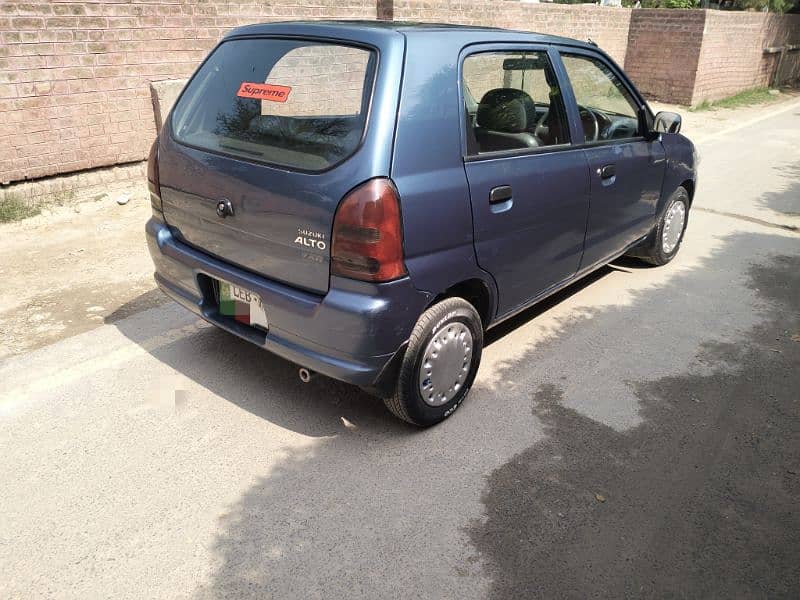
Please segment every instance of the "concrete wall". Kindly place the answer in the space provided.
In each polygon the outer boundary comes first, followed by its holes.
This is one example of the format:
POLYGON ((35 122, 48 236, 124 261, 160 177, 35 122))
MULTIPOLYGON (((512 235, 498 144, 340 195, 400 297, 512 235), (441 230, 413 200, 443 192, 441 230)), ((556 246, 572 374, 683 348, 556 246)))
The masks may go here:
MULTIPOLYGON (((765 84, 776 67, 777 56, 763 56, 763 46, 800 42, 800 17, 696 10, 635 10, 605 7, 532 4, 509 0, 315 0, 311 3, 271 0, 109 0, 0 0, 0 184, 144 159, 155 132, 149 82, 186 77, 225 31, 240 24, 277 20, 320 18, 383 18, 498 26, 563 35, 580 39, 592 38, 624 67, 645 93, 654 98, 687 104, 723 97, 739 90, 765 84)), ((800 63, 788 67, 800 75, 800 63)), ((800 53, 793 53, 795 64, 800 62, 800 53)))

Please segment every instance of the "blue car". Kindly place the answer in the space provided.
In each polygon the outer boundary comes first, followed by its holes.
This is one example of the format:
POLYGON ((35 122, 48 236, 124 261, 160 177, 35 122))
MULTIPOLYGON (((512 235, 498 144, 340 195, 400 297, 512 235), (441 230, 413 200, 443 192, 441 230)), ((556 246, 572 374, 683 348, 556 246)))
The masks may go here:
POLYGON ((485 331, 625 253, 659 266, 671 261, 679 250, 696 186, 696 155, 691 141, 679 134, 680 116, 663 112, 655 115, 621 69, 593 44, 552 36, 490 28, 379 22, 295 22, 246 26, 231 31, 210 53, 183 90, 150 153, 148 174, 153 214, 145 227, 157 283, 166 294, 204 319, 298 365, 303 381, 318 373, 359 386, 379 396, 398 418, 426 427, 451 415, 464 400, 478 371, 485 331))

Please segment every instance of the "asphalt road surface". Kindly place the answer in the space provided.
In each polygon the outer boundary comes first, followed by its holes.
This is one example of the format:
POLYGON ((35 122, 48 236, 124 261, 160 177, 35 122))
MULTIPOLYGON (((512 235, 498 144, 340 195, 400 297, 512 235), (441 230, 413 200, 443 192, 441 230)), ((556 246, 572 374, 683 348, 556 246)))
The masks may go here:
POLYGON ((656 270, 624 259, 491 333, 472 396, 453 417, 436 428, 420 432, 392 419, 377 401, 349 386, 322 379, 300 384, 294 366, 207 325, 170 303, 0 362, 0 597, 279 598, 796 597, 800 576, 800 235, 794 228, 800 224, 800 104, 775 116, 702 141, 700 184, 683 251, 672 264, 656 270))

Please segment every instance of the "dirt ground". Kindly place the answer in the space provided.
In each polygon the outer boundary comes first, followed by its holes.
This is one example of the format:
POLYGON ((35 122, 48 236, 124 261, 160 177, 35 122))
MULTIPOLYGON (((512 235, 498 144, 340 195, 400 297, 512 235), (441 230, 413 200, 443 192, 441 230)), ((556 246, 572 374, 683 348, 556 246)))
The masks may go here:
MULTIPOLYGON (((0 359, 25 352, 94 328, 105 322, 112 322, 158 304, 165 300, 152 281, 152 267, 144 239, 144 224, 151 213, 145 183, 110 189, 103 199, 44 211, 41 215, 16 223, 0 225, 0 275, 5 283, 0 290, 0 332, 5 342, 0 348, 0 359), (132 194, 131 200, 124 206, 117 205, 115 197, 128 192, 132 194)), ((777 110, 782 103, 796 99, 798 94, 784 94, 768 105, 690 112, 684 107, 652 102, 653 111, 674 110, 683 116, 683 132, 697 143, 720 135, 733 126, 759 118, 764 112, 777 110)))
POLYGON ((682 116, 682 127, 681 132, 697 143, 701 143, 707 139, 716 137, 731 128, 752 120, 760 118, 765 112, 777 109, 784 103, 800 97, 800 90, 784 90, 773 101, 767 104, 760 104, 729 109, 719 108, 714 108, 698 111, 690 111, 687 107, 653 101, 649 103, 652 110, 657 112, 662 110, 676 112, 682 116))
POLYGON ((144 239, 144 225, 151 212, 146 188, 143 184, 113 188, 103 200, 59 207, 24 221, 0 226, 0 277, 5 282, 0 291, 0 329, 4 343, 0 348, 0 359, 48 344, 59 339, 66 338, 163 302, 152 278, 152 267, 144 239), (130 192, 132 197, 126 205, 118 205, 115 197, 130 192))

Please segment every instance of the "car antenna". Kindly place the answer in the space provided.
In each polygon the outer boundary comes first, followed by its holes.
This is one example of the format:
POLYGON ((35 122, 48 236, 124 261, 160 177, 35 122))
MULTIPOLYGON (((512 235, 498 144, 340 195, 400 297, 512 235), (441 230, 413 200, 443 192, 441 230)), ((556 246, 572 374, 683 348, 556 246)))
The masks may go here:
POLYGON ((598 45, 595 41, 590 38, 587 38, 588 43, 596 47, 598 47, 598 45))

